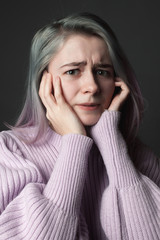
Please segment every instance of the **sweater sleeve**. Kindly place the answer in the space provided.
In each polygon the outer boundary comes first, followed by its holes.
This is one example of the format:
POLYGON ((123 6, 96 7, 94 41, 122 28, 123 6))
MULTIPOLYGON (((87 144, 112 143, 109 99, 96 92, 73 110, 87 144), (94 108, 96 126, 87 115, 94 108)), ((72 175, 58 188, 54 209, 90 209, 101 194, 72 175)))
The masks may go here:
POLYGON ((45 184, 42 177, 35 164, 25 158, 16 144, 12 139, 7 139, 3 135, 0 139, 0 239, 7 240, 5 239, 21 240, 19 239, 32 240, 42 239, 45 240, 53 239, 66 240, 75 240, 77 230, 80 204, 84 182, 86 172, 88 155, 93 141, 90 138, 76 134, 69 134, 62 137, 62 141, 61 150, 52 173, 48 182, 45 184))
MULTIPOLYGON (((160 190, 156 184, 149 178, 136 169, 128 154, 126 144, 118 128, 118 122, 120 117, 120 113, 115 111, 111 112, 105 111, 99 121, 91 130, 91 134, 100 151, 108 174, 109 184, 102 197, 101 214, 102 225, 108 239, 138 240, 156 240, 160 239, 160 190)), ((160 173, 157 168, 155 171, 160 173)), ((156 163, 156 168, 159 166, 156 163)))

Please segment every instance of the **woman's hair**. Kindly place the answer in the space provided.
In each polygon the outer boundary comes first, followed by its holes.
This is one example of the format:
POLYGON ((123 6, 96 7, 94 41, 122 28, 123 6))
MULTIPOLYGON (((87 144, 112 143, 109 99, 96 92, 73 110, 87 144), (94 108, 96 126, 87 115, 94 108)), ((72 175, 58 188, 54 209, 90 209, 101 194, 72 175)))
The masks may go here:
POLYGON ((91 36, 97 36, 101 38, 106 42, 112 62, 116 76, 121 77, 129 87, 130 91, 130 95, 124 104, 121 110, 122 114, 121 113, 120 129, 124 137, 128 143, 133 141, 137 134, 143 110, 143 99, 133 71, 115 36, 113 32, 106 22, 94 14, 86 13, 81 13, 79 14, 74 14, 59 20, 54 21, 50 24, 44 27, 37 32, 33 39, 31 48, 29 70, 25 103, 22 111, 13 129, 18 133, 19 132, 23 137, 25 127, 32 126, 36 126, 37 132, 32 141, 33 142, 41 138, 48 127, 48 121, 46 117, 45 109, 40 99, 38 92, 41 79, 43 73, 54 56, 68 37, 72 36, 74 34, 83 34, 91 36))

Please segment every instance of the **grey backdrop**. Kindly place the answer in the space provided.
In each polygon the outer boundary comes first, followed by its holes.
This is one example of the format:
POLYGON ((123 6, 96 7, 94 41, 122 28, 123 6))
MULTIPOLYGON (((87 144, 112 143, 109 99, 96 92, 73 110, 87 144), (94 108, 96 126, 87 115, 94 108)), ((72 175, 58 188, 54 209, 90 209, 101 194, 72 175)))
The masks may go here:
POLYGON ((140 131, 140 135, 144 142, 149 145, 158 154, 160 154, 160 145, 159 141, 160 125, 160 115, 159 111, 160 93, 159 95, 160 79, 160 27, 159 0, 133 0, 82 0, 78 2, 74 0, 70 0, 66 1, 62 0, 28 1, 5 1, 1 0, 0 13, 0 62, 1 74, 0 79, 1 83, 0 92, 0 130, 6 129, 3 123, 5 121, 12 124, 21 108, 24 93, 26 76, 28 64, 28 58, 31 40, 35 32, 42 26, 49 22, 53 19, 74 12, 88 11, 97 14, 106 20, 114 30, 135 71, 145 99, 146 107, 144 120, 140 131))

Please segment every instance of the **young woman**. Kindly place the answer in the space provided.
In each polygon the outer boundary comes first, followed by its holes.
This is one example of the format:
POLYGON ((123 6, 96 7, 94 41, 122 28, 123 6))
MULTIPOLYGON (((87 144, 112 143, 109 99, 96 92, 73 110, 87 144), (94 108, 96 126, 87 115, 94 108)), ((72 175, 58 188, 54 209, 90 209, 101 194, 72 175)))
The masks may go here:
POLYGON ((1 132, 0 137, 0 239, 50 240, 73 240, 77 239, 116 240, 120 239, 125 240, 156 240, 160 239, 159 217, 160 209, 160 172, 159 161, 153 153, 136 138, 143 110, 143 103, 140 91, 132 70, 112 31, 104 21, 95 15, 84 13, 82 14, 75 14, 54 22, 38 31, 32 42, 27 94, 23 110, 15 126, 12 130, 1 132))

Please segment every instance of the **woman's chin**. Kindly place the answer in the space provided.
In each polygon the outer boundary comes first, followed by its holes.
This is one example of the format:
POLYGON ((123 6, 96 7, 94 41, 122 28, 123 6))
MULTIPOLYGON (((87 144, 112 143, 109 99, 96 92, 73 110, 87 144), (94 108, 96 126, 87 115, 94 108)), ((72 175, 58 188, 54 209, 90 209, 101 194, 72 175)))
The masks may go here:
POLYGON ((101 115, 97 115, 99 116, 94 116, 90 117, 92 116, 88 117, 90 116, 83 118, 81 117, 80 119, 83 125, 86 126, 90 126, 95 125, 98 121, 101 115))

